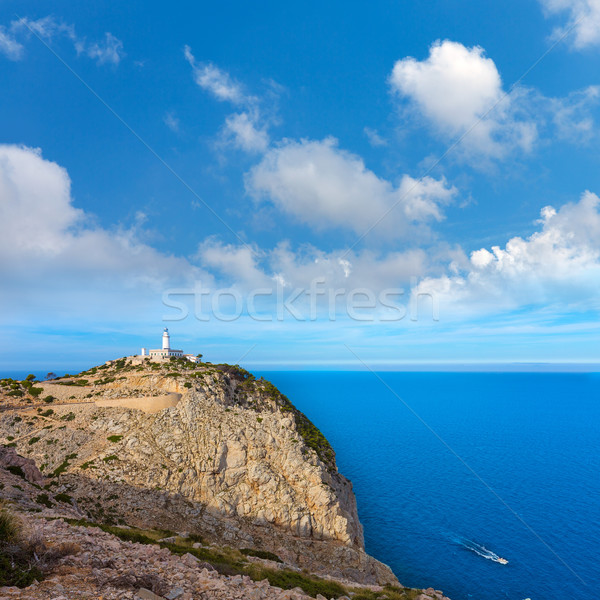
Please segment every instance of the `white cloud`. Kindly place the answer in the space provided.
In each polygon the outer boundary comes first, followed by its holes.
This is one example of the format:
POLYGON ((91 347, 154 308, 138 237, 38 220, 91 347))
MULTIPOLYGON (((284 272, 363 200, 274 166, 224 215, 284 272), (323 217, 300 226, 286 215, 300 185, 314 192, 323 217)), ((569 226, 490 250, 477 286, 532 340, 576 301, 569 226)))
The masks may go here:
POLYGON ((448 137, 455 138, 469 132, 462 142, 463 150, 497 158, 503 157, 512 149, 530 150, 537 136, 536 124, 527 117, 523 118, 517 115, 518 104, 513 97, 503 97, 502 80, 493 60, 486 57, 482 47, 468 48, 459 43, 447 40, 435 42, 431 47, 429 57, 421 62, 411 57, 397 61, 390 76, 390 84, 394 93, 410 102, 439 132, 448 137))
POLYGON ((600 0, 540 0, 542 5, 548 14, 562 14, 567 13, 568 20, 566 25, 556 29, 554 33, 555 37, 561 37, 571 30, 573 30, 573 46, 578 49, 582 49, 588 47, 600 44, 600 0))
POLYGON ((15 61, 21 59, 23 52, 23 45, 18 42, 4 27, 0 26, 0 53, 4 54, 8 58, 15 61))
POLYGON ((36 20, 32 20, 26 17, 23 17, 10 23, 12 32, 26 33, 33 33, 47 40, 51 40, 58 35, 64 35, 76 44, 78 38, 75 33, 74 26, 66 24, 51 15, 36 20))
POLYGON ((172 112, 168 112, 164 117, 163 120, 166 126, 172 131, 176 133, 180 131, 180 122, 178 118, 172 112))
POLYGON ((600 102, 600 86, 590 86, 587 88, 570 93, 567 97, 560 99, 550 99, 549 101, 552 118, 558 136, 562 139, 577 144, 590 142, 599 135, 591 109, 600 102))
POLYGON ((376 130, 365 126, 363 130, 371 146, 376 147, 388 146, 388 141, 382 137, 380 135, 376 130))
POLYGON ((74 206, 71 196, 70 179, 66 170, 55 163, 43 158, 39 150, 11 145, 0 145, 0 274, 3 284, 0 306, 5 320, 22 310, 24 318, 51 319, 55 313, 93 317, 102 311, 102 319, 122 318, 125 311, 137 310, 157 302, 164 287, 192 281, 200 273, 187 260, 163 254, 140 241, 138 235, 141 216, 133 228, 109 230, 94 225, 89 215, 74 206))
POLYGON ((237 82, 227 73, 211 63, 198 63, 191 51, 190 47, 186 45, 184 48, 184 56, 192 68, 195 83, 212 94, 220 101, 227 101, 237 104, 243 104, 248 103, 250 97, 246 96, 243 91, 241 84, 237 82))
POLYGON ((122 41, 117 38, 109 32, 105 32, 105 37, 103 41, 94 43, 88 46, 86 52, 89 57, 96 60, 98 65, 107 64, 118 65, 121 60, 125 55, 122 41))
POLYGON ((448 186, 445 181, 427 177, 420 181, 405 175, 396 186, 367 169, 361 158, 338 148, 336 139, 328 138, 322 141, 287 141, 267 152, 262 161, 249 172, 246 178, 246 190, 256 199, 268 199, 281 210, 317 230, 339 227, 347 228, 361 234, 382 217, 375 234, 390 238, 412 237, 417 233, 427 233, 425 222, 442 219, 442 206, 453 200, 456 190, 448 186))
POLYGON ((262 98, 247 93, 241 83, 232 78, 229 74, 211 63, 198 63, 191 51, 190 47, 186 45, 184 49, 184 56, 191 66, 195 83, 219 100, 228 102, 244 110, 227 116, 220 132, 219 146, 229 145, 250 153, 260 153, 265 152, 269 145, 270 139, 267 128, 275 122, 276 105, 280 94, 283 90, 282 86, 271 80, 267 81, 267 92, 262 98))
POLYGON ((260 128, 257 124, 257 119, 247 112, 230 114, 226 119, 223 131, 224 139, 227 143, 229 141, 235 146, 247 152, 265 152, 269 144, 269 136, 265 128, 260 128))
POLYGON ((111 33, 107 32, 103 41, 90 43, 76 34, 73 24, 67 24, 51 15, 35 20, 23 17, 13 21, 10 26, 11 37, 7 37, 6 31, 0 26, 0 51, 4 51, 9 58, 18 59, 22 57, 23 45, 16 41, 16 36, 30 37, 34 35, 44 39, 49 42, 58 37, 68 38, 73 45, 78 55, 83 54, 97 61, 97 65, 108 64, 118 65, 120 61, 125 55, 122 42, 111 33))
POLYGON ((583 194, 579 202, 566 204, 558 210, 548 206, 541 210, 540 229, 527 238, 517 237, 510 239, 504 248, 493 246, 489 249, 483 248, 473 252, 465 270, 458 269, 458 274, 451 274, 436 278, 427 278, 420 285, 417 291, 435 293, 440 299, 440 303, 450 311, 456 311, 472 317, 479 311, 516 308, 531 305, 554 305, 569 306, 571 311, 578 307, 587 308, 600 306, 598 295, 600 279, 600 197, 588 191, 583 194))
MULTIPOLYGON (((441 272, 436 257, 421 249, 381 253, 365 250, 358 252, 348 252, 341 249, 327 252, 310 245, 294 249, 285 241, 270 249, 266 250, 222 243, 214 239, 210 239, 199 245, 198 258, 203 267, 219 274, 221 286, 235 286, 242 294, 256 289, 271 290, 270 302, 277 300, 276 291, 278 286, 288 292, 295 290, 309 290, 317 285, 323 290, 342 290, 348 291, 366 288, 376 295, 387 289, 404 289, 408 300, 410 284, 417 278, 433 272, 441 272)), ((329 303, 329 293, 321 297, 322 302, 329 303)))
POLYGON ((486 56, 481 47, 468 48, 459 43, 446 40, 436 42, 431 46, 429 57, 420 62, 410 56, 396 62, 389 79, 392 90, 403 101, 402 108, 414 116, 415 112, 422 116, 436 134, 450 142, 457 141, 457 155, 479 166, 487 166, 490 160, 504 159, 518 152, 527 153, 532 151, 539 139, 553 140, 557 137, 575 144, 588 143, 596 134, 596 127, 590 108, 598 103, 600 87, 594 86, 573 92, 563 98, 546 97, 535 89, 517 85, 508 95, 504 90, 501 78, 494 61, 486 56))

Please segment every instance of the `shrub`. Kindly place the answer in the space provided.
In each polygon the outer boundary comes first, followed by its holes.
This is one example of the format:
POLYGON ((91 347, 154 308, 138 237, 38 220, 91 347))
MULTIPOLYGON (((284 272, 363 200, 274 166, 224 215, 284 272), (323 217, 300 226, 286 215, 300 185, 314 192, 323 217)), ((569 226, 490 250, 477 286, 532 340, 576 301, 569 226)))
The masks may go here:
POLYGON ((107 437, 107 440, 111 442, 116 443, 120 441, 123 437, 123 435, 114 435, 107 437))
POLYGON ((55 399, 55 397, 51 395, 49 395, 43 398, 43 402, 48 403, 52 403, 55 399))
POLYGON ((283 562, 276 554, 266 551, 255 549, 251 549, 245 548, 240 550, 241 553, 246 556, 251 556, 272 561, 281 563, 283 562))
POLYGON ((48 417, 55 413, 54 412, 52 409, 49 409, 45 411, 40 413, 40 415, 44 417, 48 417))
POLYGON ((119 460, 117 456, 113 454, 114 455, 110 455, 103 458, 102 460, 107 463, 110 462, 117 460, 119 460))
POLYGON ((21 467, 13 465, 7 467, 7 470, 14 475, 18 476, 24 479, 25 479, 25 474, 21 467))
POLYGON ((43 388, 39 388, 31 387, 29 390, 30 395, 34 397, 35 398, 39 397, 40 394, 44 391, 43 388))
POLYGON ((57 502, 61 502, 70 504, 72 501, 72 497, 69 495, 65 493, 59 493, 54 496, 54 498, 57 502))
POLYGON ((49 508, 53 508, 53 504, 50 499, 46 493, 42 493, 42 494, 37 495, 36 502, 49 508))
POLYGON ((21 533, 22 524, 13 514, 8 511, 0 504, 0 543, 12 543, 18 540, 21 533))
POLYGON ((29 439, 28 443, 29 445, 33 445, 34 444, 40 440, 40 437, 33 437, 29 439))

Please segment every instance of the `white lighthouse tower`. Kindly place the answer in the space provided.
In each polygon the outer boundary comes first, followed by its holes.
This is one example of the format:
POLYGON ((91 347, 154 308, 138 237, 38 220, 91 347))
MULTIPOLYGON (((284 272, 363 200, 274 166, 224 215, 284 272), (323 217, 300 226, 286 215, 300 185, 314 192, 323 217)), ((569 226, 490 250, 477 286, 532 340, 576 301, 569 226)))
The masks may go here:
POLYGON ((141 354, 133 358, 137 360, 136 364, 141 364, 147 357, 152 360, 165 361, 173 357, 178 358, 184 358, 193 362, 198 362, 198 358, 194 355, 188 354, 184 354, 182 350, 174 349, 170 348, 170 336, 168 328, 164 328, 162 339, 162 349, 152 349, 142 348, 141 354))
POLYGON ((170 338, 168 330, 168 328, 165 328, 163 333, 162 340, 162 350, 165 351, 169 352, 170 350, 170 338))

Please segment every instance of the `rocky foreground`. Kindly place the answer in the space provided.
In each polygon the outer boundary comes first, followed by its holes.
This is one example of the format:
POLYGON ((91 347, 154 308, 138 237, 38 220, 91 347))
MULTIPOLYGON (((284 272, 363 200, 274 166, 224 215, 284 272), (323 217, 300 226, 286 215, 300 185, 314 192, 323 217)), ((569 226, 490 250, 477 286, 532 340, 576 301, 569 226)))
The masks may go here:
POLYGON ((0 453, 0 495, 10 502, 6 508, 18 518, 26 534, 42 541, 44 548, 66 548, 65 556, 56 558, 48 577, 21 590, 2 588, 0 597, 39 598, 293 598, 353 596, 358 599, 443 598, 442 592, 410 590, 401 586, 389 568, 365 553, 352 484, 337 471, 334 451, 319 430, 273 386, 235 366, 196 364, 181 360, 137 364, 122 358, 78 375, 43 383, 0 381, 0 441, 6 446, 0 453))

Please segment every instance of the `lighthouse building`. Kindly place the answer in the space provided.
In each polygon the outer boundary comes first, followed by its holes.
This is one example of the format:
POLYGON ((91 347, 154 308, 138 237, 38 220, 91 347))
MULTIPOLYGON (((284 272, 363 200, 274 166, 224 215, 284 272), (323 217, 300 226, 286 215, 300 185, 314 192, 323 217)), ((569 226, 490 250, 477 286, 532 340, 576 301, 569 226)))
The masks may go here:
POLYGON ((167 360, 172 357, 181 358, 185 358, 193 362, 197 362, 197 356, 190 354, 184 354, 182 350, 172 349, 170 346, 170 336, 167 328, 165 328, 162 337, 162 348, 158 349, 152 349, 142 348, 141 353, 137 358, 143 359, 148 358, 156 360, 167 360))

